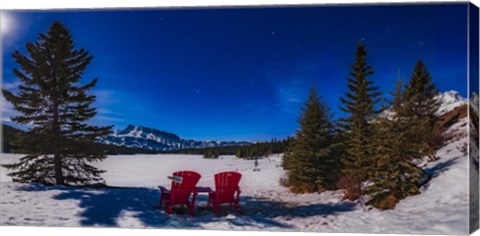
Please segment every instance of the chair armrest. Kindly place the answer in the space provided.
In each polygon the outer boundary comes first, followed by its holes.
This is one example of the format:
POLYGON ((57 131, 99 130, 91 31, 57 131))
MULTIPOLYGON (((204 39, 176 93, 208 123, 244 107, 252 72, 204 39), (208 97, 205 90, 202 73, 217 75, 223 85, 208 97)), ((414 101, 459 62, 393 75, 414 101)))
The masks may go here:
POLYGON ((162 186, 158 186, 158 187, 161 191, 163 193, 169 193, 170 191, 164 187, 162 186))

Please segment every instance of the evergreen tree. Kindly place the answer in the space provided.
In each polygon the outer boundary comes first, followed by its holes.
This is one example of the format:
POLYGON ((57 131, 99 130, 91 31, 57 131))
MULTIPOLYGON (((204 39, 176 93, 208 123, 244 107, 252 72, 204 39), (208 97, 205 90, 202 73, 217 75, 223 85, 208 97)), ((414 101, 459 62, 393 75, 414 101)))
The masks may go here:
POLYGON ((373 197, 369 203, 378 208, 385 209, 392 209, 398 201, 408 196, 419 193, 419 182, 423 175, 422 170, 412 163, 412 159, 417 158, 422 155, 418 153, 418 143, 411 136, 410 130, 411 124, 411 120, 404 117, 405 101, 402 91, 402 83, 398 82, 394 93, 392 94, 394 98, 390 103, 390 108, 393 115, 385 116, 377 118, 374 123, 376 132, 372 139, 376 142, 375 151, 375 170, 373 175, 370 179, 373 184, 366 188, 365 192, 373 197))
POLYGON ((20 114, 11 118, 15 123, 32 126, 27 132, 20 134, 16 142, 19 152, 27 154, 17 163, 3 165, 8 169, 14 181, 64 185, 69 184, 93 184, 101 181, 100 175, 103 171, 95 168, 89 163, 106 158, 104 151, 94 141, 99 137, 104 136, 111 132, 111 127, 97 127, 86 123, 96 115, 96 110, 92 105, 96 98, 86 93, 97 84, 97 79, 80 86, 80 80, 85 69, 92 59, 88 52, 84 49, 76 50, 71 35, 64 25, 56 21, 50 28, 47 34, 40 34, 37 41, 26 45, 27 55, 22 55, 18 50, 12 54, 21 69, 14 69, 14 73, 22 83, 17 94, 3 90, 4 96, 20 114))
POLYGON ((203 157, 207 159, 215 159, 219 158, 220 154, 219 150, 218 149, 210 148, 208 149, 204 152, 203 157))
POLYGON ((235 156, 239 158, 242 158, 243 156, 243 148, 241 147, 239 148, 235 151, 235 156))
POLYGON ((375 145, 372 139, 374 132, 374 128, 370 122, 377 116, 379 112, 375 107, 380 100, 381 93, 377 91, 379 89, 373 86, 373 82, 367 78, 373 74, 372 68, 367 62, 367 53, 363 43, 357 46, 355 63, 351 66, 352 70, 348 79, 348 87, 349 91, 345 93, 345 97, 340 99, 344 106, 340 108, 344 112, 348 113, 348 117, 340 119, 340 125, 342 129, 342 135, 345 142, 345 155, 343 158, 343 172, 357 177, 359 182, 365 180, 372 175, 374 164, 372 158, 374 151, 375 145))
POLYGON ((288 176, 288 184, 293 192, 301 193, 319 191, 332 188, 338 173, 336 154, 337 146, 335 128, 332 122, 327 106, 319 98, 315 89, 313 89, 310 94, 308 99, 305 103, 302 114, 299 120, 300 129, 296 133, 296 137, 285 154, 283 166, 287 170, 288 176))
POLYGON ((423 156, 428 155, 433 155, 439 144, 436 140, 440 134, 435 132, 434 127, 438 119, 437 115, 435 113, 439 110, 440 102, 436 97, 439 92, 434 83, 432 83, 432 79, 426 67, 420 59, 416 65, 412 74, 411 78, 404 91, 404 103, 403 116, 411 120, 410 124, 411 138, 415 139, 420 144, 419 151, 423 156))

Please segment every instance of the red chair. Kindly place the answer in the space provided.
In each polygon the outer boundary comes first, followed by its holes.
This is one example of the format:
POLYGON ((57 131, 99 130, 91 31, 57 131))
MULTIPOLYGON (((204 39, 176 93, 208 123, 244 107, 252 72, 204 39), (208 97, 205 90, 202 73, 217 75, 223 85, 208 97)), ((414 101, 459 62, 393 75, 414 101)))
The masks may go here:
POLYGON ((214 177, 215 179, 215 191, 209 192, 208 205, 213 206, 216 214, 219 215, 220 213, 220 204, 226 204, 226 203, 230 204, 230 208, 233 205, 236 211, 239 211, 240 207, 239 205, 240 195, 241 192, 239 186, 239 182, 241 178, 241 174, 237 172, 224 172, 216 174, 214 177))
POLYGON ((194 213, 194 209, 195 199, 197 195, 196 189, 196 185, 200 179, 201 175, 195 172, 191 171, 179 171, 173 173, 172 180, 171 191, 167 190, 164 186, 159 186, 160 190, 161 190, 160 207, 164 206, 167 214, 173 214, 173 207, 176 205, 186 205, 189 212, 193 217, 194 213), (190 197, 193 193, 192 199, 190 201, 190 197))

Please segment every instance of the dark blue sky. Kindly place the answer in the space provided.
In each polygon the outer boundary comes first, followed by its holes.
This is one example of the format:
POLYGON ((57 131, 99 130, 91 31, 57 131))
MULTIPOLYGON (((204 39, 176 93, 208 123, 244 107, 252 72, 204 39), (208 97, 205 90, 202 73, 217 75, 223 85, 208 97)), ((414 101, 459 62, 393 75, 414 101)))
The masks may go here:
POLYGON ((4 86, 9 87, 17 81, 11 72, 15 65, 9 53, 16 49, 24 52, 25 42, 35 40, 38 32, 45 32, 54 20, 60 20, 72 31, 77 47, 86 48, 95 57, 84 76, 84 82, 98 76, 99 84, 93 91, 98 97, 99 114, 94 122, 98 124, 115 124, 117 129, 124 128, 127 124, 142 125, 173 132, 185 138, 232 140, 260 140, 290 136, 296 131, 300 108, 311 87, 316 86, 320 94, 331 108, 336 118, 344 115, 339 110, 339 98, 346 90, 346 78, 354 59, 355 45, 361 41, 367 46, 368 59, 376 73, 370 78, 386 93, 391 92, 399 71, 402 78, 408 79, 419 57, 425 62, 440 90, 456 90, 466 97, 467 59, 467 4, 446 5, 366 6, 279 8, 151 10, 40 12, 9 12, 16 26, 14 31, 4 36, 3 44, 4 74, 4 86))

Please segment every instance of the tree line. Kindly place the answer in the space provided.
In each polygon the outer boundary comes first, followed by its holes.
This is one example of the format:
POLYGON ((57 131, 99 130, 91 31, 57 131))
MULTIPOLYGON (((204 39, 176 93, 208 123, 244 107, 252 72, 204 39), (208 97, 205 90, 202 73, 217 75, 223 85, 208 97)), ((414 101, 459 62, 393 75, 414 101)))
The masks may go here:
POLYGON ((392 99, 381 107, 382 94, 370 78, 373 74, 373 68, 367 63, 367 52, 364 44, 359 44, 356 49, 355 58, 350 75, 347 79, 347 91, 340 100, 342 105, 340 109, 347 115, 334 121, 327 105, 318 94, 317 89, 312 89, 304 104, 299 120, 299 129, 284 155, 283 166, 287 173, 287 184, 293 192, 304 193, 340 189, 345 189, 347 199, 354 200, 365 194, 370 197, 369 204, 382 209, 391 209, 400 200, 419 193, 419 187, 429 178, 428 174, 415 165, 415 161, 427 156, 433 156, 442 143, 441 134, 433 129, 438 118, 435 114, 440 105, 436 97, 438 91, 424 63, 420 59, 416 64, 410 79, 407 83, 399 80, 391 93, 392 99))
POLYGON ((274 154, 284 153, 292 140, 292 138, 288 137, 286 139, 282 140, 273 139, 269 142, 259 142, 248 146, 238 147, 235 154, 237 158, 248 159, 256 159, 261 157, 265 157, 269 155, 274 154))
POLYGON ((234 155, 239 158, 246 159, 254 159, 267 156, 271 154, 277 154, 285 152, 290 143, 293 139, 289 137, 285 138, 287 139, 281 140, 273 139, 267 142, 259 142, 248 145, 240 146, 233 146, 215 147, 198 149, 198 148, 175 150, 174 151, 162 152, 165 153, 190 154, 203 155, 204 158, 211 159, 215 159, 222 155, 234 155))

